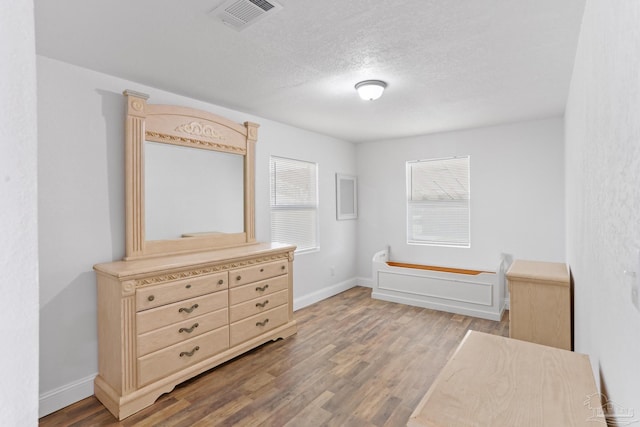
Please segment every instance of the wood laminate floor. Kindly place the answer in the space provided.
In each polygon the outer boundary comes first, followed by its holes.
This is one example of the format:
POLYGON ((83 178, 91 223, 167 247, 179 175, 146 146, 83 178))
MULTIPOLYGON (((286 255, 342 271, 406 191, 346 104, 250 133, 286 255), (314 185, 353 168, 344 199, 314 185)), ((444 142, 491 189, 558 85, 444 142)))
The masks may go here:
POLYGON ((468 329, 508 336, 508 316, 496 322, 371 299, 369 288, 357 287, 295 312, 299 330, 296 336, 266 344, 178 386, 171 393, 161 396, 155 404, 119 422, 92 396, 41 419, 40 426, 288 426, 302 427, 325 426, 405 426, 409 417, 468 329))

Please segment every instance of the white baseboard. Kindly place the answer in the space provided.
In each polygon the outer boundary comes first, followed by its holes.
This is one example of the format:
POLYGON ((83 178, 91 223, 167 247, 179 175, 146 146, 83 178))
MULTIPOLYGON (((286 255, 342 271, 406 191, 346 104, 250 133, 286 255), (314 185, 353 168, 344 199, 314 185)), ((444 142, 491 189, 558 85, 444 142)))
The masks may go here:
POLYGON ((431 309, 446 312, 481 318, 489 320, 499 321, 502 316, 502 312, 498 314, 487 311, 484 311, 480 309, 468 308, 426 300, 418 298, 390 294, 384 291, 381 292, 373 290, 371 298, 392 302, 431 309))
POLYGON ((373 280, 370 278, 361 277, 357 277, 357 285, 360 286, 371 288, 373 288, 373 280))
POLYGON ((93 382, 97 374, 94 374, 76 381, 62 386, 50 391, 44 393, 39 396, 39 417, 43 417, 67 406, 73 403, 77 402, 94 394, 94 389, 93 382))
POLYGON ((359 283, 357 278, 352 278, 328 287, 324 288, 312 293, 298 298, 294 298, 293 309, 295 311, 345 291, 358 285, 359 283))

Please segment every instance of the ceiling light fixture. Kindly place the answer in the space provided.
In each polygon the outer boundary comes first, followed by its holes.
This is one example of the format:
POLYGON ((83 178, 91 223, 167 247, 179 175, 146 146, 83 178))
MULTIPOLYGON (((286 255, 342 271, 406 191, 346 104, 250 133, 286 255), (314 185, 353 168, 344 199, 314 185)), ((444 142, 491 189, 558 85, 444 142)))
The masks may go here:
POLYGON ((387 85, 385 82, 378 80, 365 80, 367 81, 362 81, 356 84, 355 87, 360 97, 364 100, 376 100, 382 96, 383 92, 387 85))

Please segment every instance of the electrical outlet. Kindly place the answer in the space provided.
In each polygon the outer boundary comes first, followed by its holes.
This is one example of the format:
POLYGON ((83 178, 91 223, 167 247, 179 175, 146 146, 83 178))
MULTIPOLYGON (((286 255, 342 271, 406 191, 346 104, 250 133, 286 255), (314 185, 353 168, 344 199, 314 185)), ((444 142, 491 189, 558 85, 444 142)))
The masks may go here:
POLYGON ((335 275, 335 267, 331 266, 333 267, 330 267, 330 273, 331 277, 334 277, 335 275))

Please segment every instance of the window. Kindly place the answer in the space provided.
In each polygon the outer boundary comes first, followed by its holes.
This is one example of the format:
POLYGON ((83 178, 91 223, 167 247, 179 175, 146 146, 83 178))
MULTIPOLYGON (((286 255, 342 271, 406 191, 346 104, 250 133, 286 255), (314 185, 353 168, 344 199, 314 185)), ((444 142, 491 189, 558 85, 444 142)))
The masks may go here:
POLYGON ((427 160, 410 161, 406 163, 408 201, 407 206, 407 240, 409 244, 419 244, 461 247, 470 247, 470 195, 469 168, 470 158, 468 156, 451 158, 427 160))
POLYGON ((272 241, 297 245, 296 253, 318 249, 318 217, 317 164, 303 161, 271 156, 270 161, 271 235, 272 241))

